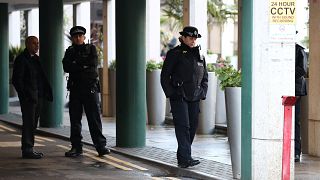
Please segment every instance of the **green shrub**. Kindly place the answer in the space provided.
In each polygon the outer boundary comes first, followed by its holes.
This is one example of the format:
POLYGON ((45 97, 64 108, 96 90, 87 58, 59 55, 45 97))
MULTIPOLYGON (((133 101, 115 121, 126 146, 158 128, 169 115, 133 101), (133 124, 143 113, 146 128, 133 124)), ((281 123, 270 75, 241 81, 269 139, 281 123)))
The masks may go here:
POLYGON ((214 66, 214 71, 220 81, 220 87, 223 91, 226 87, 241 87, 241 70, 236 70, 230 63, 230 61, 218 61, 218 64, 215 68, 214 66))
POLYGON ((147 60, 146 66, 146 70, 149 72, 151 72, 158 69, 162 69, 163 63, 163 61, 162 61, 158 63, 157 62, 153 60, 149 60, 148 62, 147 60))
POLYGON ((112 70, 116 70, 116 60, 115 59, 111 61, 110 61, 109 65, 109 69, 112 70))
POLYGON ((24 47, 20 46, 10 46, 9 51, 9 62, 13 63, 15 59, 18 55, 24 51, 24 47))

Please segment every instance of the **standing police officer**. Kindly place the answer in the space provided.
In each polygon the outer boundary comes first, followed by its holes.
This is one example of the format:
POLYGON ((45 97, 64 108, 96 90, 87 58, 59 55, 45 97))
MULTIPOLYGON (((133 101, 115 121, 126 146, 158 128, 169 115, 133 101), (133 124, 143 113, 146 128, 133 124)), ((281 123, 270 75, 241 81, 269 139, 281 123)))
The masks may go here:
POLYGON ((181 43, 180 45, 168 51, 161 73, 161 84, 167 98, 170 98, 171 111, 172 111, 176 137, 178 144, 177 156, 178 166, 182 168, 186 168, 190 166, 194 166, 200 163, 200 161, 192 159, 191 154, 191 147, 196 131, 198 124, 198 116, 200 111, 199 104, 200 100, 205 100, 208 86, 208 74, 206 68, 206 64, 202 55, 200 57, 199 46, 196 46, 196 39, 201 37, 197 28, 190 26, 186 26, 180 34, 182 35, 179 39, 181 43))
POLYGON ((63 60, 63 67, 65 72, 69 73, 69 77, 67 87, 70 92, 69 103, 69 110, 71 126, 71 137, 70 135, 72 149, 65 153, 65 157, 76 157, 82 155, 82 137, 81 132, 82 126, 81 122, 83 110, 85 111, 92 140, 99 155, 102 156, 111 152, 106 146, 106 139, 102 133, 102 125, 100 115, 99 101, 98 94, 100 90, 97 71, 97 54, 95 46, 91 44, 84 44, 86 29, 80 26, 76 26, 70 29, 70 33, 72 40, 72 46, 69 46, 65 53, 63 60))

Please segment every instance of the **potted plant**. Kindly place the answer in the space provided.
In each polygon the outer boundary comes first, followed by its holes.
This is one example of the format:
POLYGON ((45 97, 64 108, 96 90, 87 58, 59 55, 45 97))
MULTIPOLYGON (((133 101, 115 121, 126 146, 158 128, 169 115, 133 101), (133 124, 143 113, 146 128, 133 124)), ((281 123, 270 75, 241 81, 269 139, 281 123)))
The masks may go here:
POLYGON ((215 126, 216 105, 217 85, 217 76, 215 76, 214 69, 214 64, 210 63, 211 64, 207 64, 208 78, 208 85, 207 96, 205 100, 200 102, 200 107, 201 111, 199 115, 199 122, 197 132, 199 134, 211 134, 214 132, 215 126))
POLYGON ((146 84, 147 106, 148 120, 148 124, 153 125, 162 125, 165 119, 165 114, 166 98, 161 86, 160 81, 160 76, 161 70, 163 63, 162 61, 158 63, 157 62, 153 60, 149 60, 146 64, 146 84))
POLYGON ((12 84, 12 79, 11 79, 13 71, 13 67, 14 61, 17 56, 24 51, 24 47, 20 46, 10 46, 9 51, 9 80, 10 78, 9 83, 9 95, 10 97, 14 97, 17 96, 17 91, 16 93, 15 89, 12 84))
POLYGON ((229 142, 230 144, 231 158, 233 173, 234 178, 240 179, 241 165, 241 106, 241 71, 234 68, 230 63, 230 61, 220 60, 218 63, 217 67, 214 68, 214 71, 220 81, 220 85, 221 89, 225 90, 226 105, 227 123, 227 129, 229 142))

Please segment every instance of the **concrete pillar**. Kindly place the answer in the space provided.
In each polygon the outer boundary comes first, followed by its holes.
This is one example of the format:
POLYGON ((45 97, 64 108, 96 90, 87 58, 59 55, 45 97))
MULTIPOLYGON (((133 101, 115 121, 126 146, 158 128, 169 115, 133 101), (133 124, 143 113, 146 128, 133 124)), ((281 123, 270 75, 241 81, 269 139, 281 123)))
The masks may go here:
POLYGON ((10 13, 9 14, 9 44, 12 46, 20 46, 20 11, 14 11, 10 13))
POLYGON ((9 43, 8 24, 9 26, 8 19, 8 4, 6 3, 0 3, 0 114, 3 114, 8 113, 9 99, 9 46, 8 48, 9 43))
POLYGON ((27 36, 34 36, 39 37, 39 10, 37 7, 36 9, 32 9, 28 11, 28 18, 27 23, 28 21, 27 28, 27 34, 28 32, 27 36))
MULTIPOLYGON (((252 179, 281 179, 282 159, 283 131, 284 109, 282 102, 281 96, 295 96, 295 38, 296 34, 295 23, 295 1, 289 1, 294 4, 286 6, 280 3, 285 1, 272 0, 270 1, 253 1, 253 13, 252 17, 254 26, 252 36, 252 102, 252 179), (282 13, 275 13, 273 16, 272 12, 278 12, 271 8, 290 8, 288 14, 282 13), (290 20, 283 23, 282 20, 290 20)), ((294 118, 292 118, 291 155, 291 178, 294 179, 294 162, 293 158, 294 152, 294 118)), ((247 40, 243 38, 242 50, 244 54, 247 40)), ((242 68, 245 68, 247 60, 243 57, 242 59, 243 63, 242 68)), ((243 4, 243 9, 247 5, 243 4)), ((242 13, 246 13, 245 8, 242 13)), ((247 17, 243 17, 243 22, 247 17)), ((241 112, 247 113, 245 110, 241 112)), ((245 85, 246 81, 242 83, 245 85)), ((245 33, 243 28, 243 34, 245 33)), ((245 118, 243 121, 247 121, 245 118)), ((243 0, 244 3, 247 1, 243 0)))
POLYGON ((208 41, 207 43, 208 38, 207 17, 207 0, 182 0, 184 1, 183 8, 183 25, 186 26, 188 25, 197 27, 199 32, 202 36, 202 38, 197 39, 197 43, 201 45, 201 54, 207 55, 207 47, 208 41))
POLYGON ((40 125, 42 127, 59 127, 62 123, 64 106, 63 105, 63 70, 62 66, 63 50, 63 0, 48 1, 44 0, 39 0, 40 36, 40 59, 53 90, 53 102, 47 102, 46 100, 43 106, 43 111, 41 112, 40 125))
POLYGON ((109 16, 108 6, 109 0, 103 0, 103 55, 104 53, 103 60, 103 79, 101 80, 102 82, 102 115, 105 116, 110 117, 112 116, 112 112, 111 101, 110 91, 109 84, 109 74, 108 65, 109 59, 108 52, 109 48, 108 43, 109 39, 108 37, 109 27, 108 14, 109 16))
POLYGON ((320 35, 319 37, 320 31, 319 21, 320 13, 320 1, 310 1, 310 6, 309 4, 310 12, 309 10, 310 16, 310 26, 309 24, 310 32, 309 40, 310 46, 309 63, 310 61, 309 68, 309 95, 308 93, 309 99, 309 119, 308 123, 309 139, 308 137, 309 143, 308 142, 309 147, 309 155, 320 156, 320 144, 319 140, 320 134, 320 109, 319 111, 320 103, 320 80, 319 76, 320 68, 320 53, 319 49, 320 45, 320 35))
POLYGON ((116 50, 117 68, 116 73, 117 85, 116 99, 117 103, 116 122, 116 145, 120 147, 141 147, 145 146, 146 130, 146 76, 145 63, 146 55, 145 51, 146 47, 145 42, 146 6, 146 0, 137 0, 135 1, 116 1, 116 50))
POLYGON ((90 37, 91 31, 90 33, 91 28, 90 23, 91 23, 90 14, 90 2, 83 2, 76 5, 76 16, 74 17, 76 20, 76 25, 83 26, 85 29, 86 27, 86 38, 85 42, 88 43, 90 42, 90 37))
POLYGON ((160 0, 146 0, 146 10, 147 14, 146 19, 146 48, 147 46, 146 53, 146 60, 148 60, 152 59, 156 61, 163 61, 160 57, 160 50, 161 52, 160 45, 160 0))

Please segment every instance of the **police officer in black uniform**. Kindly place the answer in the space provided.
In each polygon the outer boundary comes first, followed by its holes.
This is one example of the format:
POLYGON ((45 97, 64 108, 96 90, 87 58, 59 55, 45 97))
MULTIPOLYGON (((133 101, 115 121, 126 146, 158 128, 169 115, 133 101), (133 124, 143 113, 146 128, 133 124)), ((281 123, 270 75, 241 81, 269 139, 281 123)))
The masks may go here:
POLYGON ((161 84, 167 98, 170 98, 171 111, 173 116, 176 137, 178 144, 177 156, 178 166, 182 168, 186 168, 190 166, 194 166, 200 163, 200 161, 192 159, 191 154, 191 147, 196 131, 198 124, 198 116, 200 111, 199 104, 200 100, 205 100, 208 86, 208 74, 206 68, 206 64, 203 56, 200 55, 199 46, 196 46, 196 39, 201 37, 196 27, 186 26, 180 34, 182 35, 179 39, 181 43, 180 45, 168 51, 161 73, 161 84))
POLYGON ((91 44, 84 44, 86 29, 81 26, 76 26, 70 29, 70 33, 72 40, 72 46, 69 46, 65 53, 63 60, 63 67, 65 72, 69 73, 69 77, 67 87, 70 92, 69 101, 69 110, 71 126, 71 137, 70 135, 72 149, 65 153, 65 157, 76 157, 82 155, 82 137, 81 132, 82 126, 81 121, 83 110, 85 111, 92 140, 99 155, 102 156, 111 152, 106 146, 106 139, 102 133, 102 125, 100 116, 99 99, 98 94, 100 89, 97 71, 97 54, 95 46, 91 44))

